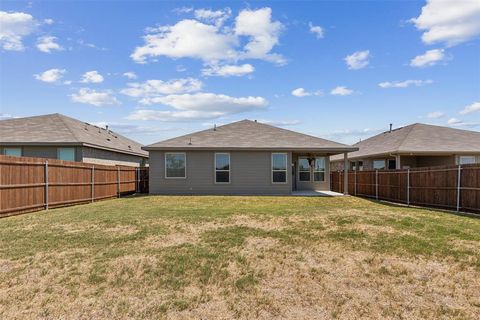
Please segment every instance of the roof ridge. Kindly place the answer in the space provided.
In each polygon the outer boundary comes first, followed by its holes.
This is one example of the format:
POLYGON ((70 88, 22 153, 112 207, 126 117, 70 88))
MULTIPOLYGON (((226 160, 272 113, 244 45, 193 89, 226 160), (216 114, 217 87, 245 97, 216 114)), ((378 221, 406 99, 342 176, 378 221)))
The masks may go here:
POLYGON ((82 139, 79 139, 79 138, 68 124, 68 123, 65 122, 65 118, 67 118, 75 120, 80 122, 81 121, 71 118, 70 118, 62 114, 58 113, 54 113, 53 115, 59 118, 63 124, 73 136, 77 141, 78 142, 84 143, 83 141, 79 141, 82 139))
POLYGON ((404 128, 410 127, 409 130, 401 142, 397 147, 397 151, 400 151, 403 145, 407 140, 407 139, 412 132, 414 128, 418 126, 419 124, 420 123, 416 123, 403 127, 404 128))
MULTIPOLYGON (((350 146, 348 145, 334 141, 328 139, 322 138, 312 135, 291 130, 275 126, 265 123, 254 121, 255 123, 267 126, 273 128, 285 131, 296 134, 297 135, 302 135, 311 137, 317 139, 319 139, 334 143, 344 146, 350 146)), ((248 120, 246 121, 250 121, 252 120, 248 120)), ((241 120, 244 121, 246 120, 241 120)))

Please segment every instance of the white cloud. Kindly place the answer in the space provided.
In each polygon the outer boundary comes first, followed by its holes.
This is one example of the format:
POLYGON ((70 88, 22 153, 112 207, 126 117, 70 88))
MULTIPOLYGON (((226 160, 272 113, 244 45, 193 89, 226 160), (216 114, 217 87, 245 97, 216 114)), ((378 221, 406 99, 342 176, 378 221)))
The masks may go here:
POLYGON ((480 35, 480 1, 476 0, 428 0, 426 5, 422 9, 421 14, 416 18, 410 19, 418 29, 424 31, 422 35, 422 41, 427 44, 444 43, 448 46, 452 46, 474 39, 480 35))
MULTIPOLYGON (((234 62, 245 59, 258 59, 276 62, 280 64, 285 63, 285 59, 280 55, 270 52, 278 42, 278 37, 283 26, 280 22, 271 20, 271 8, 265 8, 257 10, 242 10, 235 19, 234 25, 226 27, 194 19, 184 19, 173 25, 162 26, 148 29, 148 34, 143 37, 145 44, 136 48, 130 57, 137 63, 146 63, 148 58, 163 56, 174 58, 192 58, 199 59, 209 64, 221 62, 234 62)), ((207 15, 206 10, 201 15, 207 15)))
POLYGON ((316 38, 319 39, 323 38, 324 36, 324 31, 322 27, 320 26, 316 26, 309 22, 309 29, 311 33, 315 34, 316 38))
POLYGON ((54 20, 49 18, 48 19, 44 19, 43 22, 48 25, 52 25, 54 22, 54 20))
POLYGON ((150 135, 155 134, 161 132, 165 132, 173 130, 171 127, 155 126, 151 127, 149 126, 145 126, 123 123, 109 123, 104 121, 102 122, 89 122, 93 125, 98 127, 105 128, 108 124, 109 130, 123 134, 127 135, 132 134, 143 134, 150 135))
POLYGON ((204 84, 199 80, 192 78, 185 78, 183 79, 175 79, 166 81, 158 80, 148 80, 142 83, 129 83, 127 88, 121 90, 121 93, 134 98, 142 98, 141 103, 146 104, 150 104, 152 98, 158 97, 163 95, 183 93, 194 92, 201 90, 204 84))
POLYGON ((14 115, 4 113, 0 113, 0 120, 4 120, 16 118, 17 117, 12 116, 14 115))
POLYGON ((423 67, 432 66, 438 63, 438 62, 446 60, 444 49, 434 49, 430 50, 427 50, 423 55, 419 55, 414 58, 410 61, 410 66, 415 67, 423 67))
POLYGON ((447 122, 447 124, 452 125, 457 125, 461 123, 462 123, 462 121, 456 118, 450 118, 447 122))
POLYGON ((290 93, 294 96, 298 97, 315 96, 322 96, 323 94, 323 92, 319 90, 318 91, 310 92, 306 91, 305 89, 300 87, 300 88, 295 89, 290 93))
POLYGON ((299 120, 267 120, 259 119, 258 122, 271 125, 273 126, 284 127, 293 126, 301 123, 301 121, 299 120))
POLYGON ((196 93, 194 94, 170 95, 153 98, 151 102, 173 107, 174 111, 142 110, 137 110, 127 117, 131 120, 148 120, 171 121, 183 121, 207 119, 212 119, 224 116, 237 114, 250 111, 263 110, 268 103, 266 99, 259 97, 247 96, 249 97, 233 97, 221 94, 207 93, 196 93))
POLYGON ((454 127, 473 128, 480 127, 480 122, 466 122, 462 120, 455 118, 450 118, 447 122, 448 125, 454 127))
POLYGON ((350 144, 356 143, 360 141, 364 138, 368 138, 384 131, 386 129, 370 128, 366 128, 362 129, 349 129, 337 130, 323 134, 324 137, 332 140, 350 144))
POLYGON ((104 81, 104 77, 100 74, 99 75, 98 71, 92 70, 94 71, 89 71, 83 74, 81 82, 84 83, 100 83, 104 81))
POLYGON ((112 94, 112 91, 108 90, 98 91, 92 89, 86 88, 80 88, 77 94, 72 94, 71 97, 72 101, 80 103, 89 104, 99 107, 99 106, 110 105, 116 105, 120 103, 112 94))
POLYGON ((72 81, 70 80, 65 80, 63 83, 63 84, 68 85, 72 84, 72 81))
POLYGON ((32 15, 26 13, 20 12, 10 12, 0 11, 0 43, 1 47, 5 50, 12 51, 23 51, 24 47, 22 42, 23 38, 31 34, 36 28, 38 24, 34 19, 32 15))
POLYGON ((34 76, 37 80, 49 83, 53 83, 56 82, 62 78, 66 72, 66 70, 64 69, 59 69, 53 68, 55 69, 50 69, 39 74, 35 74, 34 76))
POLYGON ((128 79, 132 79, 132 80, 137 78, 137 75, 133 72, 127 72, 123 73, 123 76, 127 77, 128 79))
POLYGON ((410 86, 422 86, 427 85, 433 83, 433 81, 431 80, 407 80, 403 81, 396 81, 390 82, 388 81, 379 83, 379 87, 384 88, 406 88, 410 86))
POLYGON ((37 39, 37 43, 36 45, 37 49, 43 52, 48 53, 49 53, 54 50, 59 51, 61 51, 65 49, 56 42, 57 38, 53 36, 42 36, 37 39))
POLYGON ((445 116, 445 112, 435 111, 427 114, 427 118, 436 119, 441 118, 445 116))
POLYGON ((357 51, 352 54, 345 57, 344 59, 349 69, 357 70, 366 67, 369 63, 370 50, 365 50, 363 51, 357 51))
POLYGON ((467 106, 462 110, 459 113, 463 115, 472 113, 476 112, 480 112, 480 102, 475 102, 467 106))
POLYGON ((216 65, 212 65, 202 69, 202 74, 205 76, 220 76, 224 77, 235 76, 243 76, 254 72, 255 68, 250 64, 244 64, 242 65, 221 65, 223 66, 216 65))
POLYGON ((330 93, 333 95, 347 96, 353 94, 354 92, 354 91, 344 86, 338 86, 333 89, 332 89, 330 93))
POLYGON ((215 25, 219 26, 223 25, 226 20, 231 17, 231 9, 229 8, 224 9, 226 10, 217 10, 215 11, 207 9, 198 9, 194 11, 194 15, 196 19, 210 23, 214 23, 215 25))
POLYGON ((250 38, 250 40, 244 47, 244 52, 240 54, 240 58, 245 59, 250 59, 252 58, 270 61, 280 64, 286 63, 285 59, 280 55, 270 53, 274 46, 278 44, 279 40, 279 36, 283 26, 280 22, 271 20, 271 10, 269 7, 256 10, 250 10, 248 9, 242 10, 236 18, 235 27, 235 34, 238 36, 246 36, 250 38))

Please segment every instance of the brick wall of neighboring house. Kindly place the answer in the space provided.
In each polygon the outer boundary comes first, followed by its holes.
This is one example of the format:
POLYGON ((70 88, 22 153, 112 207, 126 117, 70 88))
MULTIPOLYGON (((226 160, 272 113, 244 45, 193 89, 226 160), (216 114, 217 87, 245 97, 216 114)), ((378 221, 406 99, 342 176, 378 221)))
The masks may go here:
POLYGON ((100 164, 107 165, 118 165, 135 166, 139 166, 147 163, 147 159, 143 157, 121 153, 105 150, 87 147, 82 147, 82 161, 86 163, 100 164))

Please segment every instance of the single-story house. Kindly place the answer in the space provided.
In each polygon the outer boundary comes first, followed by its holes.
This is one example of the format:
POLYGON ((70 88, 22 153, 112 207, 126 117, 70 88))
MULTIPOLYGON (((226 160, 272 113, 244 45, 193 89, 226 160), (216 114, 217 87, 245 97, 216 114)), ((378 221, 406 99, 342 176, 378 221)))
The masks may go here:
POLYGON ((142 148, 148 151, 150 156, 149 168, 150 193, 157 194, 229 194, 288 195, 297 190, 306 190, 325 191, 330 190, 330 179, 329 156, 358 150, 357 148, 308 135, 249 120, 240 121, 152 144, 142 148))
MULTIPOLYGON (((480 163, 480 132, 464 130, 446 127, 417 123, 400 128, 390 130, 354 144, 359 150, 348 154, 349 170, 399 169, 436 166, 480 163)), ((337 156, 331 156, 331 170, 344 170, 344 158, 337 156)))
POLYGON ((93 125, 57 113, 45 115, 10 119, 0 121, 0 154, 15 156, 38 157, 107 165, 117 165, 140 166, 145 164, 148 159, 148 152, 141 149, 142 145, 110 130, 93 125))

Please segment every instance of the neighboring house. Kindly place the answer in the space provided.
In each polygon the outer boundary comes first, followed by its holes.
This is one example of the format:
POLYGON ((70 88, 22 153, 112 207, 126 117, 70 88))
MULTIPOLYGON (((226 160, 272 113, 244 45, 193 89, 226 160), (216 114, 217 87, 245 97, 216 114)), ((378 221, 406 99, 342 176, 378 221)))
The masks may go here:
MULTIPOLYGON (((348 154, 349 164, 349 170, 399 169, 448 165, 480 163, 480 132, 463 130, 439 126, 416 123, 411 125, 384 132, 355 144, 360 150, 348 154)), ((343 157, 331 156, 331 162, 332 170, 343 170, 344 162, 343 157)))
POLYGON ((349 152, 357 149, 346 145, 248 120, 244 120, 167 140, 143 147, 150 155, 150 170, 149 177, 151 193, 158 194, 278 194, 288 195, 297 190, 330 190, 330 172, 328 159, 330 155, 349 152))
POLYGON ((57 113, 47 115, 10 119, 0 121, 0 154, 15 156, 50 158, 71 161, 77 161, 96 164, 137 166, 144 165, 148 159, 148 152, 141 149, 142 145, 107 129, 101 128, 57 113))

